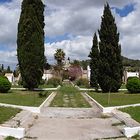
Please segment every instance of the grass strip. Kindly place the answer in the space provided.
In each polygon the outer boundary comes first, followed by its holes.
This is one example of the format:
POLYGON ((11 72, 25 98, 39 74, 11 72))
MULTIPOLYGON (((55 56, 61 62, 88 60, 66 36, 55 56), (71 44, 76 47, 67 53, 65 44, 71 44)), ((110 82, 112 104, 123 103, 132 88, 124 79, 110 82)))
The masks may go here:
POLYGON ((0 124, 5 123, 3 122, 7 121, 12 118, 18 113, 22 110, 14 108, 6 107, 0 107, 0 124))
POLYGON ((11 90, 10 93, 0 93, 0 103, 3 103, 16 105, 27 106, 34 106, 36 107, 40 105, 50 94, 50 92, 46 91, 27 91, 15 90, 11 90), (39 94, 43 92, 46 92, 42 94, 46 94, 46 96, 40 97, 39 94))
POLYGON ((98 102, 105 107, 114 106, 119 106, 124 105, 135 104, 140 103, 140 94, 129 94, 124 92, 112 93, 108 94, 110 93, 104 93, 98 92, 100 93, 96 92, 88 92, 89 95, 98 102), (108 101, 109 97, 110 99, 108 103, 108 101))
POLYGON ((91 107, 90 105, 84 98, 77 89, 73 86, 69 84, 64 84, 58 91, 57 95, 55 97, 50 106, 53 107, 66 107, 79 108, 83 108, 81 107, 86 108, 91 107))

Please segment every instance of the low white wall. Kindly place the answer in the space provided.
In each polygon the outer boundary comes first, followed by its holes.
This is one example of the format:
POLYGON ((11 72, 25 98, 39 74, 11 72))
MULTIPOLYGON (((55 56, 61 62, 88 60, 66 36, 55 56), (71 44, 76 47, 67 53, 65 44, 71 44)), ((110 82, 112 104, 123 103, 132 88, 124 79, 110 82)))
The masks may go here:
POLYGON ((104 107, 95 100, 90 96, 86 93, 84 93, 87 97, 95 103, 96 103, 96 104, 99 108, 102 112, 104 108, 104 107))
POLYGON ((0 126, 0 135, 3 136, 12 136, 16 138, 20 138, 19 139, 24 137, 25 133, 25 129, 23 128, 14 128, 4 127, 0 126))
POLYGON ((129 128, 131 127, 127 127, 123 129, 123 132, 125 136, 129 138, 130 137, 135 136, 133 135, 139 134, 140 136, 140 127, 133 127, 129 128))
POLYGON ((26 110, 30 111, 34 113, 40 113, 40 111, 39 107, 34 107, 24 106, 14 105, 8 104, 0 103, 0 106, 9 107, 23 109, 21 110, 26 110))
MULTIPOLYGON (((59 85, 58 87, 54 88, 36 88, 33 90, 38 91, 44 91, 42 90, 49 91, 57 90, 62 86, 59 85)), ((10 89, 17 90, 28 90, 25 88, 12 88, 10 89)))
POLYGON ((48 106, 56 94, 54 93, 56 92, 52 92, 48 97, 39 107, 40 113, 41 111, 41 110, 44 106, 48 106))

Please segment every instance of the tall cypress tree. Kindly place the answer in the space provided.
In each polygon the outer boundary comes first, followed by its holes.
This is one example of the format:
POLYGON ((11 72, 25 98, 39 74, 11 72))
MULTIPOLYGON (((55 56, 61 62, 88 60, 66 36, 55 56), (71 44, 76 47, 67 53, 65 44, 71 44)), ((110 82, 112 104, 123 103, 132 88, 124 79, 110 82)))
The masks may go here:
POLYGON ((98 41, 96 33, 95 32, 93 39, 93 43, 90 54, 89 55, 90 59, 91 57, 90 64, 91 73, 90 76, 90 85, 91 87, 95 87, 97 90, 98 86, 98 71, 99 57, 99 56, 98 41))
POLYGON ((119 44, 119 34, 117 30, 117 26, 116 26, 114 17, 112 15, 110 7, 108 3, 106 5, 105 3, 104 12, 102 18, 101 26, 99 32, 100 41, 99 43, 100 55, 99 76, 99 84, 103 92, 110 92, 108 91, 114 92, 118 91, 119 87, 120 88, 122 80, 122 73, 123 69, 122 64, 121 50, 121 46, 119 44))
POLYGON ((23 82, 23 86, 29 89, 34 89, 32 88, 38 87, 39 84, 43 74, 44 58, 45 58, 44 53, 44 14, 43 16, 44 9, 44 5, 41 0, 23 0, 22 5, 21 13, 20 18, 18 25, 17 45, 17 55, 19 63, 19 67, 21 74, 23 82))

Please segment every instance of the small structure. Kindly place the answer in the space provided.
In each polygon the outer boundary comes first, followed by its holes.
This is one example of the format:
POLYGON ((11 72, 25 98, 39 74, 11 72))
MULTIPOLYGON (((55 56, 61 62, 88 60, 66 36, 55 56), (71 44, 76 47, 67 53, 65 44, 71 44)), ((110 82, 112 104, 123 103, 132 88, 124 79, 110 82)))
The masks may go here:
POLYGON ((52 70, 44 70, 44 72, 42 78, 43 79, 47 81, 49 81, 47 80, 53 77, 53 73, 52 70))
POLYGON ((130 72, 125 70, 124 73, 123 77, 123 81, 126 85, 127 81, 127 79, 130 77, 138 77, 139 79, 140 74, 139 76, 139 72, 135 71, 137 72, 130 72))
POLYGON ((5 73, 5 77, 7 77, 10 83, 13 84, 14 84, 15 80, 13 73, 5 73))

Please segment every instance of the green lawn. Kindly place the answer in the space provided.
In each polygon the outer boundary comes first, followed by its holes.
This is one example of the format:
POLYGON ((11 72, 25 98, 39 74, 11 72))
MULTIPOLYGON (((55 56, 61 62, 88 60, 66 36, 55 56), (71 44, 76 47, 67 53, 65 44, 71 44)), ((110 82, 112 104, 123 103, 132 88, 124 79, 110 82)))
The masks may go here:
POLYGON ((12 90, 8 93, 0 93, 0 103, 4 103, 17 105, 30 106, 38 106, 49 96, 50 92, 45 91, 26 91, 16 90, 12 90), (45 92, 46 96, 46 97, 42 97, 42 98, 37 95, 41 92, 45 93, 43 92, 45 92))
POLYGON ((111 93, 110 96, 110 100, 108 105, 108 101, 109 95, 108 93, 102 93, 92 92, 88 92, 89 95, 102 105, 106 107, 111 106, 118 106, 131 104, 135 104, 140 103, 140 94, 130 94, 122 92, 115 93, 111 93))
POLYGON ((122 111, 127 113, 131 115, 131 117, 140 123, 140 106, 136 107, 131 107, 119 109, 122 111))
POLYGON ((50 106, 53 107, 71 107, 75 108, 82 107, 86 108, 91 107, 90 105, 83 97, 80 93, 74 86, 70 85, 63 85, 59 90, 57 94, 52 102, 50 106))
POLYGON ((0 124, 4 123, 4 122, 9 120, 9 119, 13 117, 22 110, 8 107, 0 107, 0 124))
POLYGON ((39 88, 57 88, 52 85, 49 85, 45 84, 44 85, 40 85, 39 88))
MULTIPOLYGON (((43 85, 39 85, 39 88, 56 88, 52 85, 49 85, 45 84, 43 85)), ((23 86, 21 85, 12 85, 12 88, 23 88, 23 86)))
POLYGON ((11 88, 23 88, 23 86, 21 85, 12 85, 11 88))

